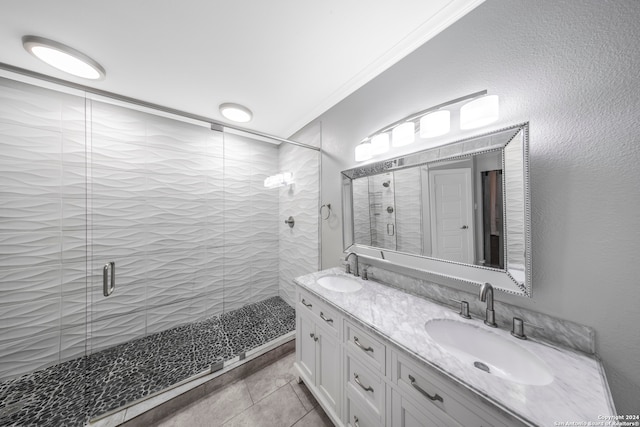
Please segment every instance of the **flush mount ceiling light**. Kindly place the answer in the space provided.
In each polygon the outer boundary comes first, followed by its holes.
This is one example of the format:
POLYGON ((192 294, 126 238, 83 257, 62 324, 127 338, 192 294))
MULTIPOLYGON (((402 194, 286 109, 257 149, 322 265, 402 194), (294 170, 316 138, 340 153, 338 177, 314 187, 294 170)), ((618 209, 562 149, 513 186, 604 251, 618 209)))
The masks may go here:
POLYGON ((224 103, 219 106, 220 113, 226 118, 231 121, 243 123, 251 121, 253 114, 248 108, 236 103, 224 103))
POLYGON ((450 110, 438 110, 423 116, 420 120, 420 136, 423 138, 431 138, 443 135, 450 131, 450 110))
POLYGON ((105 78, 106 74, 104 68, 94 60, 86 55, 70 47, 55 41, 40 37, 28 35, 22 38, 23 45, 26 50, 40 60, 57 69, 78 77, 94 80, 100 80, 105 78))
POLYGON ((499 99, 497 95, 488 95, 472 100, 461 107, 460 112, 460 125, 461 129, 472 129, 487 125, 495 121, 499 118, 499 99))
POLYGON ((355 149, 355 162, 359 162, 371 159, 373 156, 373 151, 371 141, 367 140, 358 145, 355 149))

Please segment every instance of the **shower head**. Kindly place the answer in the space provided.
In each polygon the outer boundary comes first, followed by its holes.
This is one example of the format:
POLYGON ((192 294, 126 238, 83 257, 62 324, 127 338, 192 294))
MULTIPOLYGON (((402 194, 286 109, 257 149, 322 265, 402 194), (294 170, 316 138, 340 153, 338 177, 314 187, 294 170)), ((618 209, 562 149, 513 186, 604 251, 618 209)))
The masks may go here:
POLYGON ((390 185, 390 180, 388 180, 382 183, 382 185, 386 188, 388 188, 390 185))

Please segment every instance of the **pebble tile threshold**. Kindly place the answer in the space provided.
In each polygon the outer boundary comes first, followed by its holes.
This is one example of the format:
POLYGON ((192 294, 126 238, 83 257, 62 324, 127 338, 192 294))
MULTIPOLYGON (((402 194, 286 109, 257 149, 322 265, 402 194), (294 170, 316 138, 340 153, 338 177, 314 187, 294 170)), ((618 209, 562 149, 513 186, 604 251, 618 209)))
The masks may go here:
POLYGON ((83 426, 87 420, 107 411, 119 408, 125 404, 164 389, 197 373, 204 371, 213 364, 229 360, 237 355, 262 345, 295 329, 295 310, 278 296, 221 315, 171 329, 100 351, 89 356, 68 361, 0 383, 0 426, 83 426))

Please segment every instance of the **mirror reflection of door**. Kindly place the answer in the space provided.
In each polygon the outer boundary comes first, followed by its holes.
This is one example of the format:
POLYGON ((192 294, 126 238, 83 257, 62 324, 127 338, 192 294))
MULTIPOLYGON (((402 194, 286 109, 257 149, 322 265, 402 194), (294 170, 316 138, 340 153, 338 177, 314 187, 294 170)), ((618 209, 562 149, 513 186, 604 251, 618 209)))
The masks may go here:
POLYGON ((484 266, 504 269, 503 206, 503 185, 502 170, 481 171, 482 183, 483 219, 483 240, 484 266))
POLYGON ((458 168, 454 169, 429 170, 429 180, 431 187, 430 196, 432 244, 432 257, 466 263, 474 263, 473 244, 474 240, 473 213, 473 200, 471 178, 471 168, 458 168))

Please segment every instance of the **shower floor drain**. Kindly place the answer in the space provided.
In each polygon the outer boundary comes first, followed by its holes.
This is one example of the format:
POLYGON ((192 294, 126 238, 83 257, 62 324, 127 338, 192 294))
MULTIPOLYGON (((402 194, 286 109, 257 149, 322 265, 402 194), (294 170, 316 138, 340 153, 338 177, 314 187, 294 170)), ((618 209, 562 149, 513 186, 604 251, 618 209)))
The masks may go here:
POLYGON ((488 373, 490 373, 490 367, 485 364, 481 362, 477 361, 475 361, 474 364, 475 367, 488 373))

